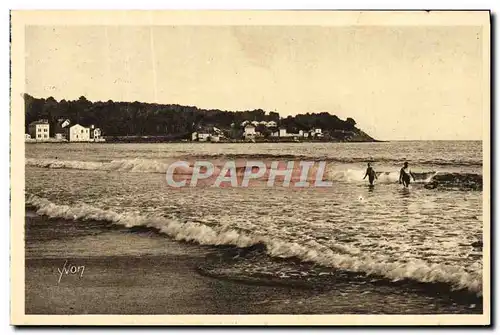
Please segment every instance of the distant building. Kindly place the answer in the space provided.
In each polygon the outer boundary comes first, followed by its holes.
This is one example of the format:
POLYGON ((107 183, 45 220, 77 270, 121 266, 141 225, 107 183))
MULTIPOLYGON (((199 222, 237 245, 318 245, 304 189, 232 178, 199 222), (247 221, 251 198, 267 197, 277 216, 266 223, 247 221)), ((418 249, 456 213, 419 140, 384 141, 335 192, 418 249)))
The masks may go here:
POLYGON ((206 142, 210 138, 210 134, 208 133, 201 132, 203 133, 198 133, 197 140, 198 138, 198 141, 202 142, 206 142))
POLYGON ((213 142, 219 142, 220 140, 220 136, 218 135, 211 135, 210 137, 210 141, 213 142))
POLYGON ((32 139, 41 140, 48 140, 49 138, 49 132, 50 126, 48 122, 48 120, 43 119, 30 123, 29 126, 29 134, 32 139))
POLYGON ((66 138, 71 142, 89 142, 90 140, 90 129, 79 124, 76 124, 66 128, 67 129, 66 138))
POLYGON ((31 139, 31 138, 30 134, 25 134, 25 140, 27 140, 31 139))
POLYGON ((254 139, 256 134, 255 127, 253 124, 247 124, 244 129, 244 131, 243 135, 245 139, 254 139))
POLYGON ((105 140, 102 137, 102 133, 100 128, 94 128, 92 134, 93 132, 93 138, 95 142, 99 142, 105 140))
POLYGON ((279 137, 286 137, 287 135, 287 133, 286 128, 280 128, 279 131, 279 137))
POLYGON ((315 129, 311 129, 309 132, 310 137, 323 137, 322 129, 320 128, 313 128, 315 129))
POLYGON ((270 128, 277 127, 277 123, 274 121, 270 121, 268 122, 267 123, 267 127, 270 128))
POLYGON ((197 132, 193 132, 191 136, 191 140, 194 141, 196 141, 198 138, 198 134, 197 132))

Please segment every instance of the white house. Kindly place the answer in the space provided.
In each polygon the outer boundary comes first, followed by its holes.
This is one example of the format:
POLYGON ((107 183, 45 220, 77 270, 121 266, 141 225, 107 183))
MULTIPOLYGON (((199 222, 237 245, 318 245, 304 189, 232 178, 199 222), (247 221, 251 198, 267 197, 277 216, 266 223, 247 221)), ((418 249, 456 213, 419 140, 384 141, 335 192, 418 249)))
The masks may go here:
POLYGON ((102 135, 102 133, 100 128, 94 128, 91 135, 92 135, 95 142, 100 142, 105 140, 101 137, 102 135))
POLYGON ((198 138, 198 134, 197 132, 193 132, 192 135, 191 141, 192 139, 192 141, 196 141, 198 138))
POLYGON ((310 137, 323 137, 322 129, 320 128, 314 128, 309 131, 310 137))
POLYGON ((90 140, 90 129, 86 127, 84 127, 79 124, 75 124, 67 128, 68 132, 66 138, 71 142, 89 142, 90 140))
POLYGON ((269 121, 268 123, 267 121, 267 126, 268 128, 277 127, 277 123, 274 121, 269 121))
POLYGON ((44 120, 40 120, 30 123, 29 126, 29 134, 32 139, 41 140, 48 140, 49 138, 49 130, 50 126, 48 122, 48 120, 42 119, 44 120))
POLYGON ((213 142, 219 142, 220 140, 220 135, 216 134, 210 136, 210 141, 213 142))
POLYGON ((244 129, 244 131, 243 135, 245 139, 252 139, 254 138, 256 134, 255 127, 253 124, 247 124, 244 129))
POLYGON ((287 133, 286 128, 280 128, 279 131, 279 137, 286 137, 287 135, 287 133))
POLYGON ((198 141, 202 142, 206 142, 210 138, 210 134, 208 133, 204 133, 205 132, 201 133, 198 133, 198 137, 197 135, 198 141))
POLYGON ((31 138, 30 134, 25 134, 25 140, 27 140, 31 139, 31 138))

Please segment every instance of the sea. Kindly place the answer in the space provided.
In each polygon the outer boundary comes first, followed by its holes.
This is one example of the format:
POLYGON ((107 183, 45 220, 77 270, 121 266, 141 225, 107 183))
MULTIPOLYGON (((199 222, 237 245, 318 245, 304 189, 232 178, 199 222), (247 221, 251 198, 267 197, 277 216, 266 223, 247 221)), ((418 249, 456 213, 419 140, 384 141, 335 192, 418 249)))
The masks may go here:
POLYGON ((82 257, 123 256, 168 256, 171 242, 180 245, 176 252, 199 253, 206 255, 196 270, 199 275, 226 281, 236 281, 250 285, 284 286, 317 293, 310 295, 311 312, 335 313, 342 304, 341 313, 411 313, 415 314, 452 313, 483 313, 483 240, 482 141, 396 141, 371 143, 195 143, 113 144, 109 143, 25 144, 26 258, 82 257), (214 187, 204 184, 193 187, 170 187, 165 177, 168 166, 175 161, 210 161, 219 169, 227 162, 261 161, 265 163, 295 161, 326 162, 323 179, 332 183, 329 187, 287 187, 278 182, 270 186, 263 180, 256 180, 248 187, 214 187), (406 160, 416 177, 408 189, 398 183, 399 171, 406 160), (369 161, 379 177, 372 188, 363 177, 369 161), (68 238, 51 238, 62 234, 68 238))

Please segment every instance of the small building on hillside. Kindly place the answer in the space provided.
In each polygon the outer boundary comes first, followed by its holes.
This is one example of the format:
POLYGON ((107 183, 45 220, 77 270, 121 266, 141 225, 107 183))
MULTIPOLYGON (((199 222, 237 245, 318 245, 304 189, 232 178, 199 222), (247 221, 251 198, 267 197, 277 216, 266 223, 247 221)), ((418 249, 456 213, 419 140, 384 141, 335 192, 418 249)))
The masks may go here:
POLYGON ((243 137, 246 139, 254 139, 256 134, 255 126, 252 124, 247 124, 244 129, 243 137))
POLYGON ((100 128, 96 128, 92 123, 89 128, 90 133, 89 136, 89 140, 93 142, 100 142, 105 140, 101 137, 101 130, 100 128))
POLYGON ((89 142, 90 140, 90 129, 79 124, 75 124, 66 128, 67 130, 66 134, 66 138, 71 142, 89 142))
POLYGON ((311 137, 320 138, 324 136, 324 135, 321 128, 314 128, 309 131, 309 136, 311 137))
POLYGON ((269 128, 273 128, 277 127, 277 123, 274 121, 269 121, 266 126, 269 128))
POLYGON ((94 128, 92 133, 94 142, 100 142, 105 140, 102 137, 102 132, 100 128, 94 128))
POLYGON ((199 142, 204 142, 208 141, 208 140, 210 137, 210 133, 203 132, 199 132, 201 133, 198 133, 197 138, 199 142))
POLYGON ((41 141, 45 140, 49 140, 49 134, 50 126, 48 120, 43 119, 41 120, 35 121, 29 124, 29 134, 32 139, 41 140, 41 141))

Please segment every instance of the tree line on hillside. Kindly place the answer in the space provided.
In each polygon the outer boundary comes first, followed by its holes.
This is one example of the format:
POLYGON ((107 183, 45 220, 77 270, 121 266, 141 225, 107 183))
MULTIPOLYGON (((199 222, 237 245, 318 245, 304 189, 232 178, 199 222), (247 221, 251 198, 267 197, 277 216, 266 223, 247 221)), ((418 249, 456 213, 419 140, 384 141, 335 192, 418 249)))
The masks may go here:
POLYGON ((73 123, 78 123, 86 126, 92 124, 101 129, 104 136, 138 136, 151 135, 162 136, 169 135, 181 138, 187 138, 201 126, 215 126, 222 129, 230 129, 232 124, 239 125, 244 121, 275 121, 281 127, 285 127, 288 132, 306 131, 312 128, 321 128, 325 131, 356 131, 356 123, 352 118, 348 118, 344 121, 326 112, 301 114, 283 118, 276 112, 266 112, 261 109, 246 111, 226 111, 215 109, 201 109, 194 106, 185 106, 174 104, 163 104, 135 102, 115 102, 111 100, 92 102, 88 100, 83 96, 76 100, 64 100, 58 101, 52 97, 46 98, 35 98, 25 93, 25 124, 27 133, 29 123, 42 119, 48 119, 52 130, 60 118, 68 119, 73 123))

